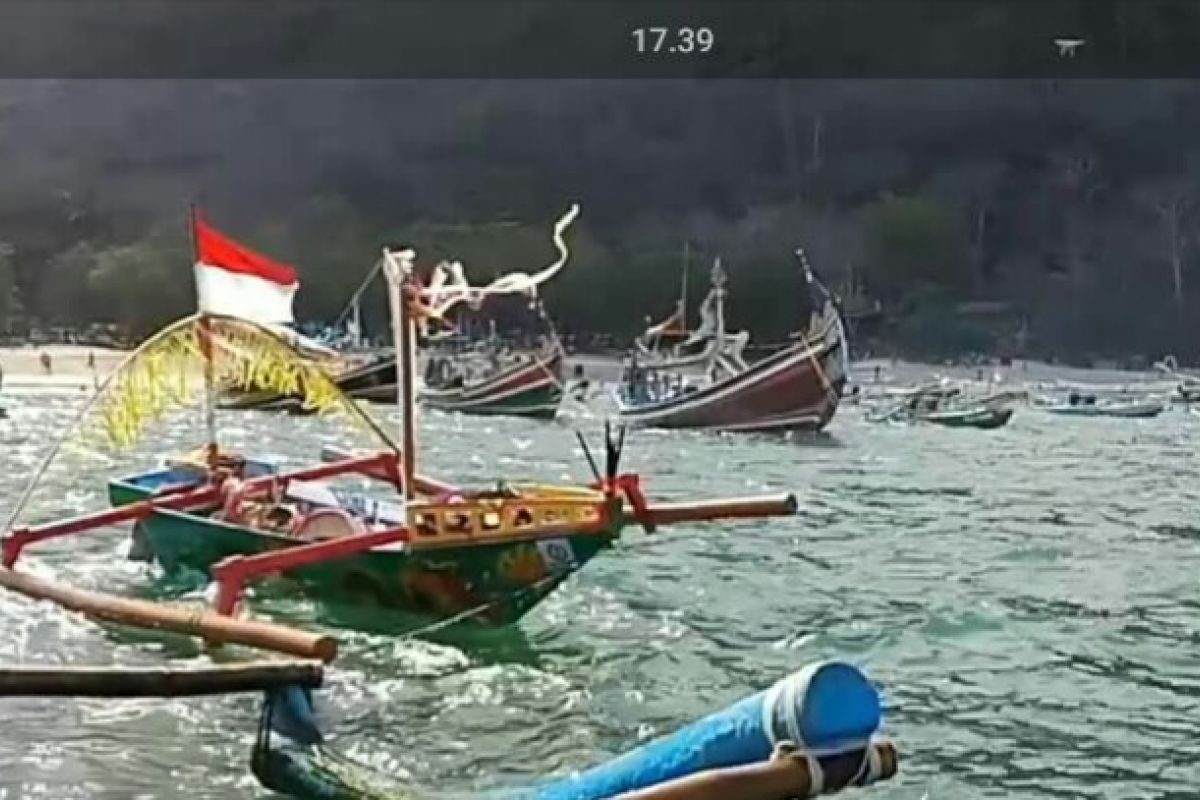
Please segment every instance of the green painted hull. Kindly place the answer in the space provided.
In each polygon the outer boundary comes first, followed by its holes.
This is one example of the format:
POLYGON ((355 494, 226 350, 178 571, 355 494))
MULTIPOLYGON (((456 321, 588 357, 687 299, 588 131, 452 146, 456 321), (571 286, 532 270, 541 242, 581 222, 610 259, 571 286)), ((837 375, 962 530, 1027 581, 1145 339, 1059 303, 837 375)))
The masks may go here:
POLYGON ((1012 418, 1013 410, 1008 408, 997 409, 983 408, 974 410, 942 412, 919 417, 924 421, 948 427, 965 428, 992 429, 1003 427, 1012 418))
MULTIPOLYGON (((414 550, 381 549, 288 571, 282 577, 320 598, 443 618, 478 609, 471 619, 492 624, 507 624, 519 620, 575 571, 613 543, 620 528, 600 533, 577 534, 546 540, 515 540, 502 543, 414 550)), ((185 569, 208 573, 213 565, 232 555, 250 555, 297 545, 295 540, 217 521, 205 515, 160 511, 139 522, 135 534, 146 551, 169 573, 185 569)), ((146 498, 147 494, 131 484, 109 483, 110 502, 116 507, 146 498)))

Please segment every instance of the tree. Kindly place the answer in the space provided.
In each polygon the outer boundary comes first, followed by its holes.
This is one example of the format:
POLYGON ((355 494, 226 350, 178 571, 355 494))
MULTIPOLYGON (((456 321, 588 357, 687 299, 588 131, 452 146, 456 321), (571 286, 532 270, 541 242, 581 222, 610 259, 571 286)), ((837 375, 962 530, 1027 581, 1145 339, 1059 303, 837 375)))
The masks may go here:
POLYGON ((933 288, 959 292, 970 283, 968 243, 959 219, 936 202, 920 196, 887 198, 871 205, 866 212, 867 260, 867 281, 872 292, 892 301, 910 297, 919 290, 933 288))
POLYGON ((46 265, 42 278, 38 283, 34 302, 42 317, 54 323, 65 325, 81 321, 95 321, 96 314, 102 308, 90 284, 89 278, 97 266, 97 251, 90 242, 81 242, 53 256, 46 265))
POLYGON ((1182 316, 1185 309, 1184 262, 1186 243, 1191 237, 1188 230, 1196 209, 1196 200, 1192 182, 1184 177, 1173 177, 1145 187, 1137 194, 1142 206, 1153 212, 1160 221, 1164 255, 1171 269, 1172 295, 1177 313, 1182 316))
POLYGON ((1062 216, 1062 240, 1066 273, 1071 282, 1080 283, 1084 277, 1084 269, 1087 235, 1086 221, 1089 210, 1101 187, 1100 171, 1097 156, 1086 146, 1082 144, 1059 151, 1051 158, 1051 169, 1060 200, 1060 209, 1062 216))
POLYGON ((196 307, 190 266, 192 262, 191 249, 178 224, 156 228, 145 238, 134 243, 103 250, 97 254, 94 268, 88 277, 88 287, 98 306, 106 311, 107 321, 122 323, 136 336, 144 336, 171 321, 189 313, 196 307))
POLYGON ((11 321, 10 316, 13 309, 13 303, 16 287, 13 266, 14 247, 6 242, 0 242, 0 327, 7 328, 11 321))

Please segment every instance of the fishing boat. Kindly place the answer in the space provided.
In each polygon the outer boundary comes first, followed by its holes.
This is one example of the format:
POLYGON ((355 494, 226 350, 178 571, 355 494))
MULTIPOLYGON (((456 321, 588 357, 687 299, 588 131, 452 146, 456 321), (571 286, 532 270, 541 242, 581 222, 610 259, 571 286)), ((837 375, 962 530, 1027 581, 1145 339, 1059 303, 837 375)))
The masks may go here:
POLYGON ((559 340, 552 332, 533 348, 511 349, 494 336, 481 342, 444 341, 426 357, 424 373, 424 385, 417 397, 422 406, 443 411, 480 415, 518 416, 541 419, 554 419, 564 396, 564 369, 565 353, 559 340))
MULTIPOLYGON (((562 402, 565 353, 551 321, 537 295, 537 288, 556 275, 565 265, 570 255, 563 236, 579 212, 575 205, 555 225, 552 238, 558 259, 535 273, 513 272, 480 287, 471 286, 461 262, 442 261, 431 270, 427 284, 430 296, 438 298, 434 314, 424 316, 418 325, 426 354, 422 386, 416 397, 421 405, 443 411, 479 415, 498 415, 554 419, 562 402), (471 318, 484 314, 485 308, 515 295, 528 299, 527 305, 544 329, 533 346, 516 343, 497 335, 493 319, 487 336, 471 337, 460 331, 471 318), (452 309, 460 319, 451 320, 452 309)), ((362 327, 359 301, 381 273, 383 260, 379 260, 356 290, 338 322, 346 322, 348 350, 337 364, 328 366, 339 389, 353 399, 389 403, 396 400, 398 383, 395 354, 386 350, 369 351, 360 346, 362 327)), ((267 393, 248 393, 234 389, 225 404, 229 408, 284 409, 295 412, 304 410, 297 397, 267 393)))
POLYGON ((1155 418, 1164 411, 1165 406, 1162 402, 1152 399, 1098 399, 1093 395, 1070 394, 1066 400, 1042 400, 1036 406, 1049 413, 1064 416, 1132 418, 1155 418))
MULTIPOLYGON (((587 486, 553 486, 504 482, 471 490, 417 475, 414 372, 417 320, 437 316, 445 298, 415 282, 411 251, 383 251, 397 354, 404 439, 398 445, 314 360, 301 356, 280 328, 291 318, 291 298, 297 287, 294 271, 224 240, 214 248, 210 228, 193 218, 200 311, 157 332, 114 371, 81 412, 81 429, 91 419, 109 447, 129 447, 150 423, 198 396, 204 402, 205 436, 199 449, 167 458, 161 467, 109 481, 111 509, 67 520, 16 527, 11 520, 1 544, 4 568, 12 568, 30 544, 134 521, 132 552, 174 572, 190 568, 217 583, 216 611, 232 615, 251 581, 276 576, 318 596, 433 616, 502 624, 517 621, 571 574, 611 546, 631 522, 650 529, 674 523, 795 513, 795 499, 789 495, 693 503, 648 503, 638 476, 618 472, 625 435, 606 435, 605 471, 600 471, 581 437, 595 481, 587 486), (296 396, 315 413, 354 424, 378 446, 364 454, 326 448, 316 465, 285 470, 269 459, 233 452, 219 443, 214 404, 217 385, 296 396), (334 478, 371 480, 387 489, 382 495, 339 488, 334 478), (223 287, 231 281, 238 291, 232 297, 223 287)), ((36 475, 12 516, 20 514, 36 484, 36 475)))
POLYGON ((1200 376, 1180 369, 1177 360, 1174 355, 1169 355, 1154 364, 1155 369, 1164 373, 1175 382, 1171 396, 1172 400, 1184 404, 1200 403, 1200 376))
POLYGON ((972 398, 964 395, 959 387, 947 385, 933 385, 913 389, 899 402, 871 412, 865 418, 870 422, 895 422, 936 424, 944 427, 992 429, 1003 427, 1010 421, 1014 413, 1013 402, 1018 393, 1004 392, 984 397, 972 398))
POLYGON ((751 365, 742 355, 749 343, 749 332, 727 332, 724 308, 727 277, 718 258, 711 271, 711 288, 700 309, 701 325, 690 334, 685 331, 686 305, 682 299, 675 313, 661 324, 648 328, 637 342, 614 397, 621 420, 635 427, 686 428, 742 432, 757 431, 821 430, 836 412, 848 374, 848 341, 834 298, 813 274, 802 250, 797 250, 813 309, 806 330, 794 334, 790 343, 751 365))

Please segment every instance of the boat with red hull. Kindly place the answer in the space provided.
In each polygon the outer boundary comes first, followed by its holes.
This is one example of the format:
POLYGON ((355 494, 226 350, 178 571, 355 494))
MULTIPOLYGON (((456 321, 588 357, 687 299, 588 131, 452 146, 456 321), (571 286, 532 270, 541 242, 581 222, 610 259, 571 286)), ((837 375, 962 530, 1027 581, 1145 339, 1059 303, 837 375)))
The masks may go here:
POLYGON ((701 308, 701 326, 665 355, 657 344, 670 329, 682 323, 683 305, 667 323, 649 329, 639 343, 615 396, 621 421, 640 427, 702 429, 742 432, 760 431, 821 430, 834 417, 848 374, 848 341, 834 298, 815 278, 800 252, 814 307, 807 330, 792 336, 794 341, 751 365, 741 357, 749 339, 747 332, 727 333, 724 322, 725 275, 718 261, 714 267, 711 289, 701 308))

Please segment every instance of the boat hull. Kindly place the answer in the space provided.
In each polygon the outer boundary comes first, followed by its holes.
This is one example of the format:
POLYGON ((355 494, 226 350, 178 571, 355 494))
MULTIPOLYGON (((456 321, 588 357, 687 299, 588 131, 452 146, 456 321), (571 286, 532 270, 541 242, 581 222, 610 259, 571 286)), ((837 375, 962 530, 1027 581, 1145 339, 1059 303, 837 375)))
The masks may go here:
POLYGON ((1155 403, 1141 403, 1117 406, 1079 405, 1042 406, 1049 413, 1064 416, 1099 417, 1130 418, 1150 418, 1157 417, 1164 409, 1163 405, 1155 403))
MULTIPOLYGON (((570 574, 614 543, 619 531, 619 525, 597 533, 577 533, 549 539, 531 539, 414 550, 399 545, 289 570, 281 576, 314 596, 335 601, 442 618, 469 613, 474 621, 500 625, 516 622, 559 586, 570 574)), ((257 554, 294 546, 297 540, 219 521, 206 515, 160 510, 139 522, 134 535, 140 547, 169 573, 192 570, 211 575, 212 567, 229 556, 257 554)), ((150 493, 128 482, 114 481, 109 484, 110 502, 117 507, 150 497, 150 493)))
POLYGON ((987 429, 994 429, 1002 427, 1009 422, 1013 414, 1013 408, 1001 408, 983 407, 978 409, 935 413, 919 417, 921 421, 940 425, 945 427, 987 429))
POLYGON ((843 344, 840 338, 818 347, 796 345, 767 357, 740 373, 695 391, 664 402, 641 405, 629 404, 617 397, 620 420, 636 427, 705 429, 737 432, 816 431, 825 427, 836 412, 846 380, 841 351, 843 344))
MULTIPOLYGON (((562 378, 562 358, 559 354, 549 359, 540 359, 505 371, 476 385, 444 390, 426 389, 418 392, 417 399, 422 406, 447 411, 478 415, 499 415, 551 419, 556 416, 563 397, 562 378)), ((337 387, 350 398, 371 402, 394 403, 397 398, 396 362, 389 357, 384 357, 342 373, 336 379, 337 387)), ((269 394, 244 394, 228 398, 221 404, 226 408, 288 411, 294 413, 303 413, 304 409, 299 399, 269 394)))
POLYGON ((531 362, 508 369, 480 383, 451 389, 426 388, 419 393, 418 401, 423 407, 475 415, 502 415, 552 419, 556 416, 563 397, 562 369, 563 365, 562 353, 559 351, 549 358, 536 358, 531 362))

